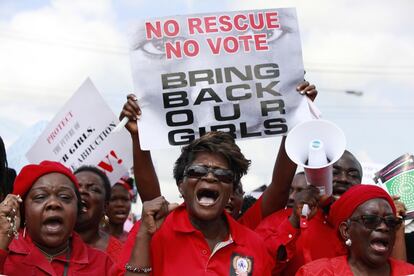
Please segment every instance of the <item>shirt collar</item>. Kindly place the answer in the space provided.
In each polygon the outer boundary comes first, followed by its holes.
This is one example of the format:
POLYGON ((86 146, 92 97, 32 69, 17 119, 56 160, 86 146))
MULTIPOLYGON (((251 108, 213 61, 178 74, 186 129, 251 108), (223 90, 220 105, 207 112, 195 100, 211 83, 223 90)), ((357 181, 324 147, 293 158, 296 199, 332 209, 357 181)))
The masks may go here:
MULTIPOLYGON (((187 233, 198 232, 202 233, 194 227, 191 223, 188 212, 187 213, 185 202, 177 208, 172 212, 170 220, 172 224, 172 229, 177 232, 187 233)), ((230 235, 234 243, 241 245, 246 244, 246 240, 245 236, 242 231, 243 226, 233 219, 230 214, 223 210, 223 213, 229 225, 230 235)))

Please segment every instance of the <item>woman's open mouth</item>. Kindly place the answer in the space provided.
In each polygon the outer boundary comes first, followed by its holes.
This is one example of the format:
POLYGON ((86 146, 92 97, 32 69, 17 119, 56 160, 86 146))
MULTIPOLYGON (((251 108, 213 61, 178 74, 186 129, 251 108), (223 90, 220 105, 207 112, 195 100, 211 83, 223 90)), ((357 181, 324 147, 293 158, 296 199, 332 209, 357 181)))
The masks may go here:
POLYGON ((82 214, 87 212, 88 210, 88 204, 85 200, 81 200, 81 212, 82 214))
POLYGON ((227 203, 229 204, 226 204, 225 209, 229 214, 232 214, 234 208, 232 204, 231 203, 227 203))
POLYGON ((213 206, 216 203, 219 196, 220 195, 218 191, 210 189, 204 188, 200 188, 196 193, 197 202, 202 206, 207 207, 213 206))
POLYGON ((376 252, 380 254, 383 254, 388 252, 389 250, 389 243, 388 239, 382 238, 374 238, 376 239, 372 239, 370 243, 370 247, 376 252))
POLYGON ((44 219, 43 225, 48 233, 55 233, 59 232, 64 228, 63 219, 62 217, 52 216, 54 217, 50 217, 45 220, 44 219))
POLYGON ((128 213, 126 210, 117 210, 113 212, 114 216, 119 219, 123 219, 128 217, 129 214, 128 213))

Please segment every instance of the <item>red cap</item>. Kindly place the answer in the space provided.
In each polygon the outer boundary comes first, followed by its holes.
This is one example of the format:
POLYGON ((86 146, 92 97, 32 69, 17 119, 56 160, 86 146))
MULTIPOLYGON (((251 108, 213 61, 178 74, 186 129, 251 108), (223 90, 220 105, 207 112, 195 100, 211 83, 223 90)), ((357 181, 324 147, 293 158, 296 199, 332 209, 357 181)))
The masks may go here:
POLYGON ((69 178, 73 183, 77 190, 79 189, 79 185, 77 180, 74 174, 66 167, 59 162, 47 161, 43 161, 39 164, 31 164, 24 167, 22 169, 16 178, 14 183, 13 190, 12 194, 19 195, 23 198, 26 194, 31 188, 36 181, 38 179, 42 176, 51 173, 59 173, 63 174, 69 178))
POLYGON ((331 222, 338 231, 340 223, 346 220, 351 217, 357 207, 362 204, 372 199, 379 198, 387 200, 391 207, 395 216, 396 212, 396 209, 393 201, 389 194, 385 190, 378 186, 366 184, 359 184, 352 187, 345 192, 337 201, 333 203, 330 209, 329 216, 331 222))

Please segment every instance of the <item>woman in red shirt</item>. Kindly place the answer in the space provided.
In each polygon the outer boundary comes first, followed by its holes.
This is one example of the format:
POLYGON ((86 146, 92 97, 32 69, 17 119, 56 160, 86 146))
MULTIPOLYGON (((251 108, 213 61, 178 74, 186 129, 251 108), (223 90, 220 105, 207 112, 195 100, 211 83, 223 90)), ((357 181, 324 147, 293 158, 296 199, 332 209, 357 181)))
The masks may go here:
POLYGON ((128 218, 131 208, 131 204, 133 196, 132 187, 133 183, 133 179, 129 177, 125 177, 127 178, 122 178, 112 187, 111 191, 111 195, 108 204, 106 212, 109 222, 107 226, 104 230, 111 235, 112 235, 122 242, 122 243, 126 241, 128 234, 128 232, 124 230, 124 226, 125 222, 128 218))
POLYGON ((410 264, 390 258, 394 246, 396 230, 401 226, 402 219, 396 216, 396 209, 393 200, 382 188, 372 185, 364 185, 360 184, 352 187, 339 198, 331 207, 329 217, 348 249, 348 255, 332 258, 324 258, 309 263, 300 268, 296 275, 339 275, 343 276, 352 275, 405 275, 414 273, 414 266, 410 264))
POLYGON ((24 167, 15 180, 13 194, 9 194, 0 205, 0 273, 10 275, 109 275, 108 272, 112 265, 111 259, 104 253, 88 247, 73 230, 75 225, 80 204, 79 185, 75 177, 70 170, 56 162, 44 161, 37 165, 33 164, 24 167), (24 229, 18 233, 19 226, 24 229))
POLYGON ((75 229, 80 235, 83 241, 92 247, 105 252, 111 257, 114 262, 116 261, 122 249, 122 243, 114 237, 100 229, 100 223, 105 213, 105 209, 110 199, 111 187, 109 179, 101 170, 94 166, 80 166, 74 173, 79 183, 79 189, 82 202, 82 207, 76 223, 75 229))

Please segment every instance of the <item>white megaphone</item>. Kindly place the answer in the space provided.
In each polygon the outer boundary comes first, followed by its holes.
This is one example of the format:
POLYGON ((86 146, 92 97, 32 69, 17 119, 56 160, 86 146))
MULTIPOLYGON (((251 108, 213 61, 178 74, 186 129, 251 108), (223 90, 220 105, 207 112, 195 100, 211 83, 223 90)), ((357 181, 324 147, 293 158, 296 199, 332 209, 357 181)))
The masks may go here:
POLYGON ((326 120, 317 119, 303 122, 297 125, 288 133, 285 144, 287 154, 291 160, 300 166, 304 167, 305 175, 308 184, 314 185, 320 189, 321 193, 330 196, 332 193, 332 181, 333 177, 332 166, 342 155, 345 150, 346 144, 345 135, 341 129, 331 122, 326 120))

